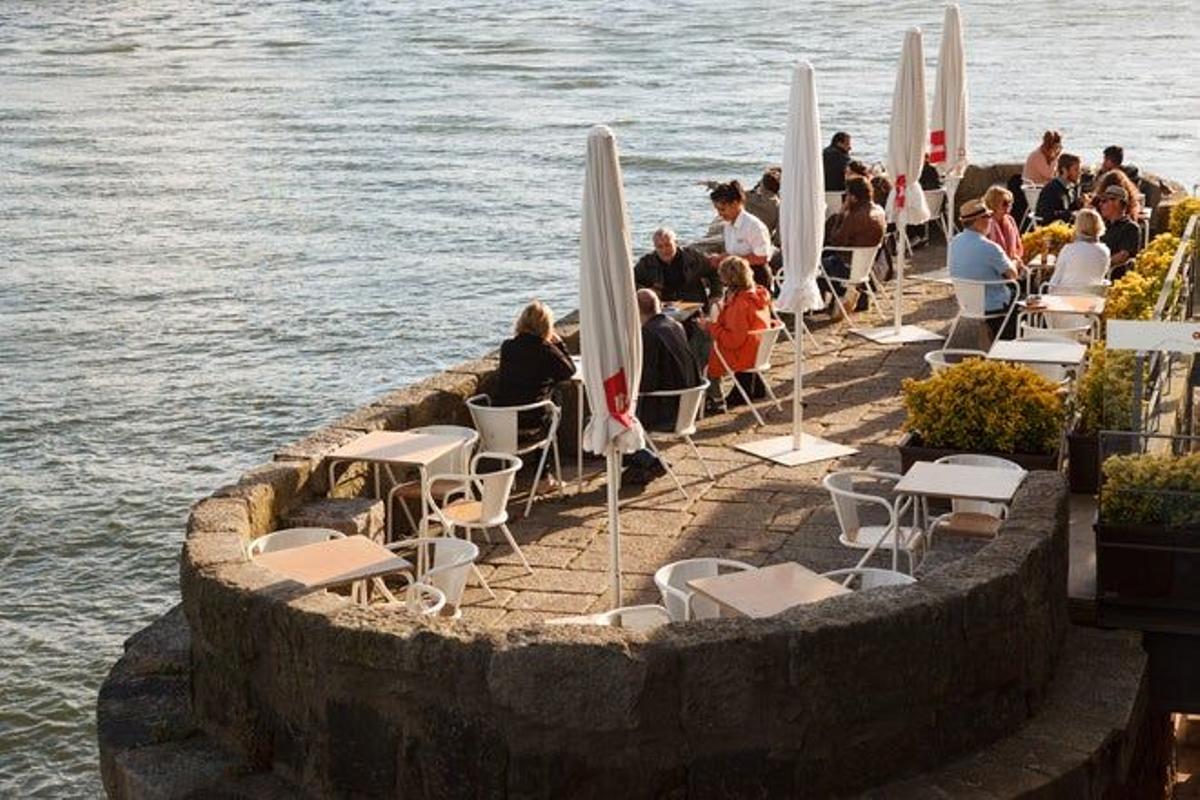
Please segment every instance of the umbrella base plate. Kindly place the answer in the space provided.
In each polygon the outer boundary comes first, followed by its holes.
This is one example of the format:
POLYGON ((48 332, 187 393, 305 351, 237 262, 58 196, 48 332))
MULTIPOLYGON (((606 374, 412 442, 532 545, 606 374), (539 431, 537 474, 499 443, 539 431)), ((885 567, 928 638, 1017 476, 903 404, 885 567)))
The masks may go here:
POLYGON ((751 454, 787 466, 794 466, 837 458, 859 452, 854 448, 802 433, 800 449, 795 449, 793 436, 787 435, 738 444, 735 448, 751 454))
POLYGON ((893 326, 865 329, 851 329, 851 332, 880 344, 901 344, 930 341, 941 341, 944 337, 915 325, 904 325, 898 330, 893 326))

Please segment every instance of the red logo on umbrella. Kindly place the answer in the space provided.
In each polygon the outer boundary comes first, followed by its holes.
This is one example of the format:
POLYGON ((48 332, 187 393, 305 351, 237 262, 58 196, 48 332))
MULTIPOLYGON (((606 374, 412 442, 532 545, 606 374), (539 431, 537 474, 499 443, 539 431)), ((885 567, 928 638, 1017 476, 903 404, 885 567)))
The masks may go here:
POLYGON ((931 146, 929 157, 930 163, 942 163, 946 161, 945 130, 936 130, 931 132, 930 138, 931 146))
POLYGON ((896 180, 895 187, 895 209, 902 209, 905 207, 906 193, 906 175, 899 175, 896 180))
POLYGON ((629 414, 629 397, 627 379, 623 369, 603 380, 607 407, 612 417, 627 428, 632 428, 633 421, 629 414))

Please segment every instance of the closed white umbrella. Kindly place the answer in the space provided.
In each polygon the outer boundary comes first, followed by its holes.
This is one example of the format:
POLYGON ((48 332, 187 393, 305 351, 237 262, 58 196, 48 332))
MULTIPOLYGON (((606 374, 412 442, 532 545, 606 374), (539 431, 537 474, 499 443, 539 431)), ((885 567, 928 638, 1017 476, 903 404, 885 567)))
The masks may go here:
POLYGON ((777 306, 794 314, 794 342, 796 348, 792 434, 738 445, 739 449, 789 465, 811 462, 857 452, 852 449, 804 434, 802 430, 803 312, 823 307, 816 278, 822 243, 825 214, 825 199, 821 133, 814 70, 809 62, 800 62, 794 69, 789 100, 788 120, 782 162, 779 223, 784 265, 784 278, 777 306))
POLYGON ((953 232, 953 226, 956 190, 969 161, 968 130, 968 97, 963 30, 959 6, 951 3, 945 10, 942 39, 940 43, 930 130, 930 162, 943 174, 949 222, 947 236, 953 232))
POLYGON ((612 598, 614 606, 620 606, 620 537, 618 507, 622 453, 630 453, 644 447, 644 433, 635 415, 637 391, 641 372, 641 333, 636 301, 629 227, 615 135, 607 127, 597 126, 589 133, 582 210, 580 277, 581 365, 592 417, 584 434, 584 444, 590 452, 606 455, 612 598))
POLYGON ((902 298, 905 257, 907 246, 906 226, 921 224, 929 220, 930 212, 919 182, 928 136, 922 38, 920 28, 912 28, 906 33, 894 90, 886 167, 893 181, 893 190, 887 199, 887 216, 896 226, 898 236, 894 320, 894 327, 857 332, 877 342, 894 343, 940 339, 937 335, 916 326, 902 326, 902 298))

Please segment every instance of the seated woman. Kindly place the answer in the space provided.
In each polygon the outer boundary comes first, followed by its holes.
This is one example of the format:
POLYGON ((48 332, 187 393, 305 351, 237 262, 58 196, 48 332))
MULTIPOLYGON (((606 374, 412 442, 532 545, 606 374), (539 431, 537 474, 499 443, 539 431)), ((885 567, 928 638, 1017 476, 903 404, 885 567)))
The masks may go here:
MULTIPOLYGON (((737 379, 753 399, 762 392, 752 390, 756 388, 755 374, 745 372, 754 366, 759 340, 752 332, 767 328, 770 324, 770 296, 765 288, 755 284, 750 265, 744 258, 728 257, 720 263, 718 270, 722 283, 726 288, 724 300, 718 305, 718 315, 715 321, 700 323, 713 339, 714 351, 708 360, 707 373, 711 381, 709 413, 720 413, 725 409, 720 399, 720 377, 725 373, 715 349, 719 349, 737 379)), ((729 405, 737 405, 745 402, 735 388, 729 396, 729 405)))
MULTIPOLYGON (((570 378, 575 373, 575 366, 565 345, 555 332, 552 311, 544 304, 536 299, 523 309, 515 324, 514 337, 505 341, 501 347, 498 374, 498 389, 493 399, 495 406, 512 406, 523 405, 548 399, 555 385, 570 378)), ((542 438, 550 418, 543 410, 520 412, 518 423, 523 440, 542 438)))
POLYGON ((1106 190, 1111 186, 1119 186, 1125 190, 1128 198, 1127 213, 1130 218, 1136 220, 1140 217, 1142 208, 1141 201, 1141 194, 1137 186, 1127 175, 1124 171, 1118 168, 1107 171, 1098 176, 1093 185, 1091 200, 1091 204, 1097 211, 1101 211, 1101 203, 1106 190))
POLYGON ((1104 222, 1098 213, 1091 209, 1083 209, 1077 213, 1075 220, 1075 240, 1062 248, 1056 260, 1054 272, 1049 282, 1049 294, 1073 294, 1093 292, 1104 284, 1109 265, 1109 248, 1099 241, 1105 230, 1104 222))
POLYGON ((1063 149, 1061 133, 1055 130, 1046 130, 1043 135, 1042 143, 1030 153, 1025 163, 1022 173, 1022 180, 1026 183, 1042 186, 1054 179, 1057 174, 1057 164, 1059 156, 1063 149))
MULTIPOLYGON (((872 186, 863 177, 855 176, 847 179, 842 209, 826 222, 825 245, 829 247, 875 247, 881 242, 885 234, 886 224, 882 216, 874 212, 872 186)), ((857 292, 843 284, 821 278, 819 283, 823 292, 829 292, 835 295, 827 308, 834 320, 841 319, 843 305, 854 307, 858 299, 857 292), (844 304, 839 304, 836 297, 846 297, 844 304)), ((827 251, 822 254, 822 265, 826 274, 832 277, 846 279, 851 275, 846 252, 827 251)))
POLYGON ((710 193, 710 199, 723 224, 723 251, 709 255, 710 263, 718 266, 729 256, 740 256, 751 266, 755 281, 769 290, 772 284, 769 263, 774 250, 767 226, 759 219, 744 209, 746 194, 739 181, 735 180, 728 183, 717 184, 710 193))
POLYGON ((999 245, 1007 257, 1018 263, 1022 263, 1024 252, 1020 234, 1016 223, 1011 214, 1015 196, 1007 189, 997 184, 988 188, 983 197, 983 203, 992 213, 987 234, 987 238, 999 245))

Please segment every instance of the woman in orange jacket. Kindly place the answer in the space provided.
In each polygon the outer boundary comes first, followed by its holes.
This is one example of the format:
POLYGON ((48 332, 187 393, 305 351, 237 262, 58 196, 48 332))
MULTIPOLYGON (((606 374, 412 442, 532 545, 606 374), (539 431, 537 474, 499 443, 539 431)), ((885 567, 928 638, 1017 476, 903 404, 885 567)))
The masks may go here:
MULTIPOLYGON (((756 284, 749 263, 743 258, 732 256, 720 262, 718 273, 725 288, 725 296, 719 307, 719 314, 715 321, 702 324, 712 339, 714 347, 707 366, 707 373, 714 386, 719 386, 719 379, 724 373, 724 369, 715 351, 719 348, 730 368, 738 374, 754 367, 759 339, 753 332, 770 326, 770 297, 766 289, 756 284)), ((754 386, 753 375, 738 375, 737 379, 748 387, 754 386)), ((741 397, 735 391, 731 396, 735 404, 741 397)))

